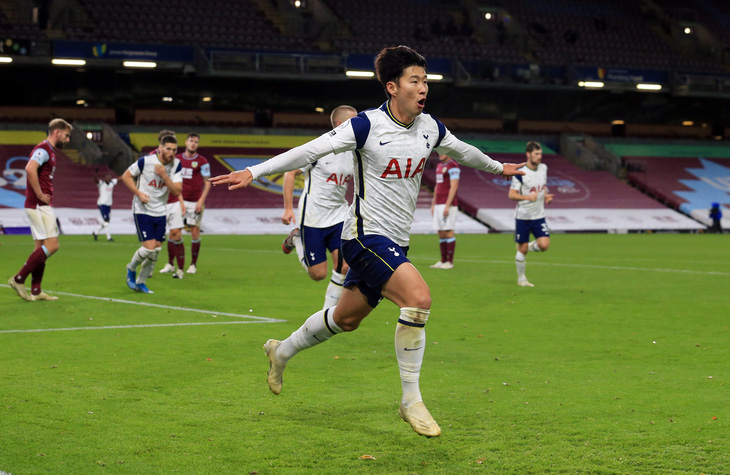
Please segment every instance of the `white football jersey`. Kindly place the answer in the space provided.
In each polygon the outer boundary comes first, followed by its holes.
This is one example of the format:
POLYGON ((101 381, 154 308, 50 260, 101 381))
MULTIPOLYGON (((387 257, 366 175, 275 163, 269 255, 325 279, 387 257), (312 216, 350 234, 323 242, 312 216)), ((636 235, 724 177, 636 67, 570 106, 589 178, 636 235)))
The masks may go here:
POLYGON ((340 155, 330 154, 301 169, 305 178, 303 191, 298 203, 299 223, 313 228, 326 228, 342 222, 346 219, 349 204, 346 199, 347 186, 353 179, 353 166, 352 153, 348 152, 340 155))
POLYGON ((97 201, 97 205, 102 205, 111 206, 113 202, 113 188, 117 185, 118 181, 116 178, 112 178, 108 184, 103 180, 98 180, 97 185, 99 193, 99 197, 97 201))
MULTIPOLYGON (((142 157, 130 165, 128 169, 131 175, 136 178, 136 186, 142 192, 150 196, 150 200, 146 204, 141 202, 137 196, 134 197, 132 209, 134 214, 145 214, 151 216, 165 216, 167 211, 167 202, 169 190, 164 181, 155 171, 155 165, 163 163, 158 158, 157 151, 142 157)), ((179 159, 174 158, 172 162, 164 165, 166 172, 171 179, 173 183, 182 183, 182 167, 179 159)))
POLYGON ((428 114, 421 113, 409 125, 398 121, 389 110, 389 101, 380 107, 362 112, 321 137, 276 156, 269 160, 248 168, 254 179, 299 168, 332 152, 339 156, 344 152, 353 151, 354 175, 354 198, 343 227, 342 239, 347 240, 360 236, 373 234, 385 236, 401 246, 407 246, 424 168, 428 158, 434 150, 447 154, 461 164, 500 175, 503 170, 502 164, 493 160, 473 146, 465 143, 453 136, 443 124, 428 114))
POLYGON ((528 195, 534 192, 538 193, 537 201, 533 202, 526 200, 518 201, 515 210, 515 218, 527 220, 545 218, 544 207, 545 194, 547 189, 547 164, 539 163, 537 170, 533 170, 526 166, 519 169, 526 174, 513 176, 510 188, 517 190, 519 194, 528 195))

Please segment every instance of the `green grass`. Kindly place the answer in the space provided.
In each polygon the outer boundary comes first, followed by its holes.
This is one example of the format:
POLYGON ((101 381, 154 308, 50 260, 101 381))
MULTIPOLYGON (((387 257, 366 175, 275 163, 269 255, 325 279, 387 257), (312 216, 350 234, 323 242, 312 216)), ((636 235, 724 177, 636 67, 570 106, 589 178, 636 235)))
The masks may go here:
MULTIPOLYGON (((138 245, 131 236, 117 236, 117 243, 94 242, 85 236, 61 236, 61 250, 47 264, 44 289, 61 297, 57 302, 24 302, 7 286, 0 288, 0 472, 17 474, 48 473, 418 473, 643 473, 722 474, 730 467, 728 379, 730 248, 724 235, 598 235, 556 234, 548 253, 528 255, 527 275, 537 287, 517 288, 510 235, 458 236, 455 270, 428 269, 438 259, 436 236, 413 236, 410 256, 430 286, 433 300, 421 386, 424 400, 443 430, 441 438, 420 438, 397 415, 401 387, 392 345, 398 310, 384 301, 358 329, 298 355, 287 367, 283 394, 273 397, 264 382, 268 364, 260 345, 269 338, 285 338, 322 304, 326 283, 309 281, 294 257, 280 253, 281 236, 204 236, 198 273, 180 281, 157 274, 148 282, 155 295, 131 293, 124 284, 124 266, 138 245), (128 304, 144 301, 164 306, 243 315, 239 317, 128 304), (130 327, 136 325, 226 322, 246 324, 130 327), (118 328, 6 333, 12 330, 102 327, 118 328), (249 315, 286 320, 282 323, 263 323, 245 318, 249 315)), ((30 237, 0 236, 0 267, 4 281, 20 267, 33 247, 30 237)))

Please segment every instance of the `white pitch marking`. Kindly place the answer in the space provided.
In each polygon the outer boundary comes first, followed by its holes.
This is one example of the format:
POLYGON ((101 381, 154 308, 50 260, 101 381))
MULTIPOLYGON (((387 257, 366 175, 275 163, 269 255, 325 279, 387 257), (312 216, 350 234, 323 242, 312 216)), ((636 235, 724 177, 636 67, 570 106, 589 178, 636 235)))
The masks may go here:
POLYGON ((117 329, 138 328, 164 327, 183 326, 219 325, 228 324, 243 324, 262 323, 257 321, 233 321, 231 322, 199 322, 179 323, 157 324, 122 325, 93 327, 79 327, 59 328, 37 329, 13 330, 0 330, 0 334, 6 333, 46 332, 61 331, 90 330, 117 329))
MULTIPOLYGON (((218 316, 224 316, 254 320, 257 321, 207 322, 174 323, 164 324, 149 324, 95 327, 82 327, 43 329, 11 330, 0 330, 0 333, 13 333, 57 331, 89 330, 106 329, 141 328, 158 327, 181 326, 211 325, 230 324, 259 323, 279 323, 286 322, 286 320, 255 316, 190 308, 178 307, 164 305, 145 302, 140 302, 70 293, 49 291, 54 294, 120 303, 153 307, 174 310, 207 314, 218 316)), ((11 286, 4 284, 0 284, 1 287, 9 288, 11 286)))
MULTIPOLYGON (((703 271, 676 269, 658 268, 650 268, 614 266, 599 265, 579 264, 558 263, 538 262, 531 261, 530 266, 549 266, 570 267, 594 269, 614 270, 623 271, 635 271, 658 272, 669 273, 692 274, 702 275, 725 276, 730 276, 730 273, 717 271, 703 271)), ((499 264, 513 264, 515 261, 484 260, 474 259, 460 259, 458 261, 476 263, 499 264)))

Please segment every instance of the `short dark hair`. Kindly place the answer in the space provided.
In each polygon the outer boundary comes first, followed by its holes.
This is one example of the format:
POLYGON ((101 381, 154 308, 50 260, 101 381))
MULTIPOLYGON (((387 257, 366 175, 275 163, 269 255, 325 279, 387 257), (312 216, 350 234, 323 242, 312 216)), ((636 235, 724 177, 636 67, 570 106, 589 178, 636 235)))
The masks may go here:
POLYGON ((160 144, 162 143, 162 139, 166 136, 175 136, 175 132, 171 130, 166 129, 162 129, 158 134, 158 140, 160 144))
POLYGON ((404 73, 407 68, 413 66, 419 66, 427 71, 427 61, 421 54, 409 47, 401 45, 400 46, 384 48, 377 56, 375 62, 375 67, 378 80, 386 90, 386 94, 391 97, 387 90, 387 83, 392 81, 396 82, 404 73))
POLYGON ((200 136, 196 133, 189 133, 187 137, 187 139, 194 137, 200 139, 200 136))
POLYGON ((52 120, 51 120, 48 126, 48 131, 50 135, 54 130, 72 130, 73 128, 71 124, 61 118, 57 118, 52 120))
POLYGON ((173 143, 177 145, 177 140, 175 136, 173 135, 164 135, 160 140, 160 145, 164 145, 169 143, 173 143))
POLYGON ((541 150, 542 148, 539 142, 533 141, 529 141, 526 145, 526 152, 528 153, 532 152, 536 150, 541 150))

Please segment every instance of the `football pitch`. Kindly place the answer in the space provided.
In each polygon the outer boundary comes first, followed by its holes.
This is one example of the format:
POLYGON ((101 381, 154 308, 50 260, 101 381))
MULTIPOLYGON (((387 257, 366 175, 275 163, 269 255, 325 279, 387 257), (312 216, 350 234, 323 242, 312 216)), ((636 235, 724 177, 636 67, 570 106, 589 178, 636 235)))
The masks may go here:
MULTIPOLYGON (((387 474, 434 473, 641 473, 722 474, 730 467, 728 372, 730 365, 730 247, 727 236, 675 234, 554 234, 548 253, 527 254, 527 275, 535 288, 517 287, 512 235, 458 235, 454 270, 429 269, 438 258, 438 237, 413 235, 409 256, 430 286, 433 299, 421 385, 424 401, 444 431, 440 438, 421 438, 397 415, 401 390, 393 343, 398 308, 384 300, 357 330, 296 355, 286 368, 282 395, 271 395, 266 383, 268 363, 261 346, 269 338, 284 339, 322 305, 326 282, 311 282, 294 256, 281 253, 282 236, 203 236, 198 273, 179 280, 157 273, 148 282, 152 295, 134 293, 125 286, 125 266, 138 246, 135 236, 115 236, 117 242, 93 241, 90 236, 61 236, 61 250, 47 262, 43 290, 61 298, 55 302, 23 302, 6 283, 33 250, 30 236, 0 236, 0 455, 0 473, 241 473, 379 473, 387 474)), ((190 238, 186 235, 186 258, 190 259, 190 238)), ((157 271, 167 258, 164 247, 157 271)))

